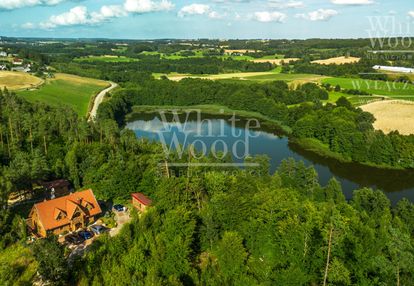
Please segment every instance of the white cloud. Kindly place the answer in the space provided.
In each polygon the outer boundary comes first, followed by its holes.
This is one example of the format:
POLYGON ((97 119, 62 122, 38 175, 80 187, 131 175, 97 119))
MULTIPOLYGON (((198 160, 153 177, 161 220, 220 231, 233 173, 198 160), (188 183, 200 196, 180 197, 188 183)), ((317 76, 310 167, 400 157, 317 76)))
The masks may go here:
POLYGON ((414 18, 414 11, 409 11, 408 14, 410 17, 414 18))
POLYGON ((261 22, 277 22, 281 23, 284 22, 287 17, 287 15, 283 13, 279 12, 270 12, 264 11, 262 12, 255 12, 253 18, 258 21, 261 22))
POLYGON ((146 13, 160 11, 166 11, 170 10, 174 8, 174 4, 168 0, 155 1, 149 0, 126 0, 124 4, 124 8, 127 12, 136 13, 146 13))
POLYGON ((331 0, 331 3, 338 5, 369 5, 374 3, 374 1, 372 0, 331 0))
POLYGON ((120 5, 111 5, 109 6, 102 6, 100 10, 96 12, 89 13, 87 8, 84 6, 78 6, 71 9, 67 12, 58 15, 54 15, 49 18, 49 20, 40 23, 39 27, 43 29, 52 29, 61 26, 86 25, 90 25, 97 24, 110 20, 110 19, 127 15, 127 14, 120 5))
POLYGON ((26 7, 31 7, 41 5, 55 5, 65 1, 66 0, 1 0, 0 3, 0 9, 10 10, 15 9, 26 7))
POLYGON ((319 9, 315 11, 314 11, 304 14, 297 14, 296 17, 303 18, 312 21, 326 21, 333 17, 334 16, 339 14, 336 10, 330 9, 319 9))
POLYGON ((202 15, 206 14, 210 12, 210 6, 208 5, 202 4, 198 4, 197 3, 189 5, 182 7, 178 13, 179 17, 183 17, 187 15, 202 15))
POLYGON ((21 24, 21 28, 26 29, 33 29, 37 26, 36 25, 30 22, 28 22, 26 23, 22 25, 21 24))
POLYGON ((188 15, 207 15, 209 18, 214 19, 222 19, 227 15, 225 14, 221 14, 216 11, 213 11, 209 5, 203 4, 199 4, 195 3, 193 4, 182 7, 178 13, 179 18, 180 17, 184 17, 188 15))
POLYGON ((108 19, 121 17, 123 16, 127 16, 127 12, 124 10, 122 6, 118 5, 110 5, 108 6, 102 6, 99 12, 92 12, 90 15, 91 21, 97 23, 103 22, 108 20, 108 19))
POLYGON ((227 15, 225 14, 221 14, 215 11, 211 11, 208 15, 209 18, 214 19, 222 19, 227 15))
POLYGON ((290 1, 274 0, 269 0, 268 3, 268 5, 272 8, 280 9, 297 8, 304 8, 305 6, 305 4, 301 1, 290 1))
MULTIPOLYGON (((114 18, 122 17, 126 16, 130 13, 146 13, 158 11, 169 10, 175 6, 170 1, 166 0, 162 0, 158 2, 150 0, 126 0, 123 5, 105 5, 101 7, 99 11, 89 12, 87 7, 83 6, 77 6, 61 14, 52 16, 46 21, 42 22, 37 25, 30 23, 23 24, 21 27, 27 29, 32 29, 36 27, 43 29, 52 29, 63 26, 86 25, 96 25, 110 20, 114 18)), ((56 2, 63 1, 65 0, 49 0, 49 2, 56 2)), ((28 1, 40 1, 38 0, 25 0, 28 1)), ((6 0, 11 1, 13 0, 6 0)))

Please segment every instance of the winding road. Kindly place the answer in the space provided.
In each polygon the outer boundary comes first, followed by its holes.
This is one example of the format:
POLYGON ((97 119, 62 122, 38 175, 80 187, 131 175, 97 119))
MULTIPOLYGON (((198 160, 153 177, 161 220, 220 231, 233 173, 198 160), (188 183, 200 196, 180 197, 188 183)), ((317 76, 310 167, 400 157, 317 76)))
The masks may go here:
POLYGON ((115 82, 110 82, 111 86, 101 91, 95 98, 93 107, 89 115, 88 121, 94 121, 96 117, 98 108, 101 103, 102 103, 104 98, 107 93, 118 87, 118 84, 114 83, 115 82))

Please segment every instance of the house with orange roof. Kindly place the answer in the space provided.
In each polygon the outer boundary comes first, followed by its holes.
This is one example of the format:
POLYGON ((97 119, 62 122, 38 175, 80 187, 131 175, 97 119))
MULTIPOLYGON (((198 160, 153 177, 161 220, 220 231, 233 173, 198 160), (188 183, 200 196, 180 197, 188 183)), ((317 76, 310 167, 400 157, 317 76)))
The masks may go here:
POLYGON ((85 227, 95 221, 98 215, 102 214, 102 211, 91 189, 88 189, 65 196, 35 204, 31 210, 27 222, 28 226, 34 234, 43 237, 53 234, 58 235, 64 232, 76 231, 77 230, 85 227))

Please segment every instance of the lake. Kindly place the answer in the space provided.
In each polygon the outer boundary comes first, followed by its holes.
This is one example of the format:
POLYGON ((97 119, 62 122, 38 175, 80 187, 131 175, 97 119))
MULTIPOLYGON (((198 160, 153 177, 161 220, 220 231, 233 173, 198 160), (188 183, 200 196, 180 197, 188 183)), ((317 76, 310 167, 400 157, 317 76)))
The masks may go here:
POLYGON ((282 160, 289 158, 302 161, 307 165, 313 165, 319 176, 319 181, 322 186, 326 185, 330 178, 334 177, 341 183, 346 199, 351 199, 353 190, 363 187, 370 187, 374 189, 382 189, 393 204, 405 197, 414 203, 414 171, 387 170, 364 166, 353 163, 341 163, 334 159, 325 158, 311 152, 306 151, 290 143, 287 137, 283 136, 280 131, 273 127, 265 126, 261 123, 259 128, 255 123, 239 117, 236 119, 229 116, 221 115, 195 114, 181 114, 174 117, 172 114, 146 113, 134 114, 130 122, 125 127, 133 130, 138 138, 144 138, 155 141, 162 142, 168 149, 172 145, 172 150, 176 150, 174 144, 178 142, 186 147, 192 144, 198 152, 209 154, 215 151, 219 155, 218 151, 226 152, 231 155, 235 163, 242 163, 247 150, 249 155, 266 155, 270 158, 271 172, 275 171, 282 160))

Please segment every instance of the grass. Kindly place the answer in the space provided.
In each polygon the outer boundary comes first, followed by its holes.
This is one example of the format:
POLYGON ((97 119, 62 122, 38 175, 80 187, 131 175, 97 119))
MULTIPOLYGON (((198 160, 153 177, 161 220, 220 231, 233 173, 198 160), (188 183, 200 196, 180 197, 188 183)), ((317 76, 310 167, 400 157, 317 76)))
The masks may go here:
POLYGON ((320 81, 320 80, 325 77, 321 76, 312 74, 287 74, 277 73, 279 74, 271 73, 268 74, 264 75, 251 76, 245 79, 256 81, 274 81, 278 80, 282 81, 299 83, 310 82, 316 82, 320 81))
POLYGON ((76 111, 81 116, 87 115, 90 102, 95 95, 109 85, 107 82, 99 80, 64 74, 57 74, 54 79, 47 80, 46 84, 36 90, 18 92, 18 94, 32 102, 39 101, 55 106, 60 106, 65 105, 70 107, 76 111))
POLYGON ((316 139, 312 138, 289 138, 289 142, 293 144, 295 144, 299 146, 303 149, 307 151, 315 153, 325 158, 332 158, 337 160, 341 162, 349 162, 351 161, 338 153, 336 153, 330 150, 328 146, 324 144, 320 141, 316 139))
POLYGON ((37 87, 43 83, 44 81, 40 78, 31 75, 27 73, 21 72, 4 71, 0 71, 0 88, 8 87, 7 88, 7 89, 12 90, 18 90, 32 88, 37 87))
POLYGON ((0 62, 13 62, 13 57, 8 57, 10 56, 6 57, 0 57, 0 62))
POLYGON ((328 78, 321 81, 324 83, 329 83, 334 86, 336 85, 340 85, 342 89, 355 89, 365 91, 374 95, 382 95, 391 97, 400 96, 414 96, 414 85, 410 84, 373 80, 369 80, 353 78, 328 78))
POLYGON ((326 103, 336 103, 337 100, 341 97, 345 97, 349 99, 351 97, 347 94, 339 92, 332 91, 330 92, 329 93, 329 98, 328 100, 324 100, 321 102, 326 103))
POLYGON ((372 96, 352 96, 348 98, 347 99, 355 106, 361 106, 369 103, 376 100, 382 100, 383 98, 384 97, 372 96))
MULTIPOLYGON (((146 51, 140 53, 143 55, 160 55, 161 59, 166 59, 175 60, 187 58, 199 58, 204 57, 203 52, 203 50, 193 50, 194 53, 195 51, 195 55, 191 56, 183 56, 181 53, 185 51, 182 51, 169 55, 155 51, 146 51)), ((285 55, 278 54, 274 54, 276 55, 270 55, 259 58, 255 58, 250 56, 243 55, 237 56, 233 55, 229 55, 217 56, 218 58, 225 59, 242 60, 248 61, 261 60, 274 60, 283 59, 285 55)))
POLYGON ((120 62, 135 62, 140 60, 132 58, 131 58, 123 56, 111 56, 108 55, 104 56, 92 56, 77 58, 74 59, 75 62, 107 62, 111 63, 120 62))
POLYGON ((234 60, 242 60, 251 61, 255 59, 254 57, 242 55, 238 56, 230 55, 222 55, 224 56, 220 56, 219 58, 224 59, 228 59, 230 58, 234 60))
POLYGON ((161 53, 157 51, 147 51, 141 52, 141 55, 145 55, 152 56, 159 55, 161 59, 174 60, 184 59, 189 58, 200 58, 204 57, 203 52, 202 50, 194 50, 192 51, 196 54, 195 55, 187 56, 182 55, 182 52, 186 52, 184 50, 173 54, 169 54, 161 53))
POLYGON ((326 77, 318 75, 310 74, 281 74, 281 67, 274 68, 274 70, 266 72, 249 72, 227 73, 211 75, 193 75, 189 74, 169 73, 171 74, 154 73, 153 75, 156 79, 160 79, 163 75, 167 76, 170 80, 177 81, 186 78, 195 78, 215 80, 240 80, 261 82, 270 81, 285 81, 294 84, 302 84, 306 82, 319 82, 326 77))

